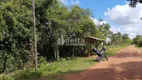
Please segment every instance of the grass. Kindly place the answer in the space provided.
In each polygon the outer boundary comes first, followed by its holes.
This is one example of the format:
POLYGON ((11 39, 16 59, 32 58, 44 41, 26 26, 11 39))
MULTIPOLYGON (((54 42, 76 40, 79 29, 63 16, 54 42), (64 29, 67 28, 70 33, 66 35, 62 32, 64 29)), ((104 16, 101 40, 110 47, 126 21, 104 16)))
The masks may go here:
POLYGON ((122 46, 120 47, 109 47, 107 51, 106 52, 106 56, 110 56, 115 54, 116 52, 125 47, 127 46, 122 46))
POLYGON ((13 78, 5 74, 0 74, 0 80, 15 80, 13 78))
MULTIPOLYGON (((89 58, 85 58, 77 57, 79 58, 75 58, 71 60, 61 59, 61 61, 49 63, 44 61, 43 58, 41 62, 44 62, 42 63, 41 63, 37 71, 35 71, 32 69, 28 69, 14 72, 13 74, 9 76, 4 74, 0 75, 0 80, 62 80, 62 76, 66 75, 64 74, 80 73, 80 72, 85 70, 89 68, 91 66, 97 63, 93 60, 95 60, 93 57, 89 58)), ((106 52, 106 55, 109 56, 113 55, 114 54, 119 50, 125 47, 109 47, 106 52)))
POLYGON ((50 63, 45 66, 45 64, 41 65, 42 67, 38 69, 42 72, 45 72, 41 75, 44 76, 48 76, 48 80, 53 80, 53 78, 55 78, 57 76, 62 76, 66 74, 74 73, 78 73, 82 71, 95 64, 97 62, 94 62, 94 58, 75 58, 75 59, 67 61, 56 62, 50 63))
MULTIPOLYGON (((0 80, 41 80, 41 77, 42 78, 46 78, 47 79, 42 79, 42 80, 55 80, 59 80, 59 78, 58 76, 62 76, 66 74, 74 73, 78 73, 82 71, 87 69, 89 67, 95 64, 96 62, 95 63, 94 58, 83 58, 79 57, 75 58, 71 60, 66 61, 66 59, 61 59, 61 61, 48 63, 47 62, 41 63, 37 71, 34 71, 34 69, 28 69, 16 71, 13 73, 9 75, 4 74, 0 75, 0 80), (56 79, 57 77, 58 79, 56 79)), ((60 77, 61 80, 63 78, 61 77, 60 77)))

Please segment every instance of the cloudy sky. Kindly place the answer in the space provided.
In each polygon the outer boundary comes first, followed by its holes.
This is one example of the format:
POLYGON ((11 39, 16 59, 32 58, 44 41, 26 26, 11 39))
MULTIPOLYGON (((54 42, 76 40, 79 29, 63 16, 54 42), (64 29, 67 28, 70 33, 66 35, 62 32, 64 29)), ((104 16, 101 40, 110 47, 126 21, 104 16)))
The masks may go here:
POLYGON ((92 20, 94 20, 94 22, 96 22, 101 18, 105 20, 103 21, 108 23, 112 26, 111 29, 112 31, 116 33, 118 32, 130 34, 129 35, 130 38, 134 38, 137 35, 142 35, 142 20, 139 18, 142 18, 142 4, 139 4, 135 7, 137 8, 133 8, 129 7, 128 2, 125 1, 127 0, 61 0, 59 1, 63 3, 67 6, 69 6, 75 4, 81 6, 83 8, 88 8, 93 12, 94 16, 92 20))

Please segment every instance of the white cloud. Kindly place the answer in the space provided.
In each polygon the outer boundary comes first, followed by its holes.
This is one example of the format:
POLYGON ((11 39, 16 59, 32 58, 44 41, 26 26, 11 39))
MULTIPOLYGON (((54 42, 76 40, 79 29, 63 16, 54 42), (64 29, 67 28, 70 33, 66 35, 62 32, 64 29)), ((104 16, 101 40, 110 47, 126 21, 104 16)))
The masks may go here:
MULTIPOLYGON (((100 25, 107 24, 107 22, 103 20, 104 21, 99 21, 95 18, 91 18, 91 19, 94 23, 95 24, 98 26, 100 25)), ((107 43, 108 43, 112 40, 110 38, 106 38, 105 41, 107 43)))
POLYGON ((142 35, 142 31, 140 30, 142 30, 142 26, 138 26, 134 25, 135 26, 131 25, 129 27, 125 26, 115 27, 113 26, 109 29, 115 33, 120 32, 123 34, 125 33, 130 35, 128 36, 132 39, 136 37, 136 35, 142 35))
POLYGON ((114 24, 121 26, 119 27, 113 27, 115 26, 111 27, 111 30, 114 32, 128 33, 130 38, 133 38, 137 35, 142 35, 142 30, 141 32, 142 28, 142 20, 140 19, 142 16, 142 9, 141 11, 142 7, 142 4, 139 4, 135 7, 137 8, 133 8, 129 7, 129 5, 127 4, 125 5, 118 5, 110 9, 110 8, 107 9, 109 10, 104 13, 105 17, 110 21, 108 22, 116 23, 114 24))
POLYGON ((60 0, 58 1, 66 5, 68 4, 69 5, 80 5, 80 0, 60 0))
POLYGON ((67 4, 67 0, 59 0, 59 2, 64 3, 62 4, 67 4))
POLYGON ((80 0, 71 0, 71 4, 74 5, 80 5, 80 0))
POLYGON ((110 38, 106 38, 105 42, 108 44, 110 41, 111 43, 111 39, 110 38))
POLYGON ((103 20, 104 21, 98 21, 97 19, 93 18, 90 19, 97 25, 102 25, 107 23, 107 22, 103 20))

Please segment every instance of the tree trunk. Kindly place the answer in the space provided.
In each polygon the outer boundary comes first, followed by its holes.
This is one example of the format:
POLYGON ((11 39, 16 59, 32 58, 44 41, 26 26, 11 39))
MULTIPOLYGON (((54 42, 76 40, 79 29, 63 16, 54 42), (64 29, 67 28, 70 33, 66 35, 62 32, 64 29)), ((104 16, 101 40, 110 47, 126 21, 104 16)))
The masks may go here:
POLYGON ((74 57, 74 48, 73 46, 72 49, 73 53, 72 51, 72 57, 74 57))

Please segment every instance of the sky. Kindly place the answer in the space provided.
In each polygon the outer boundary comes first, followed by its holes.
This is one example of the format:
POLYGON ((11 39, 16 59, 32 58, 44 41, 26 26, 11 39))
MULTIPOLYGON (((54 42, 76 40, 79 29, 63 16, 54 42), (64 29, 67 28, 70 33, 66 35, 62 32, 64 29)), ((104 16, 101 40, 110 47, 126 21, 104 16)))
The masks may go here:
POLYGON ((88 8, 92 11, 93 15, 92 20, 93 20, 95 24, 99 23, 98 21, 99 19, 103 19, 104 21, 102 22, 107 23, 109 23, 111 27, 110 30, 114 32, 114 33, 121 32, 122 34, 126 33, 130 35, 128 36, 132 39, 137 35, 142 35, 142 20, 140 19, 142 16, 142 4, 139 4, 135 7, 137 8, 133 8, 129 7, 128 2, 125 1, 127 0, 58 0, 67 6, 76 5, 78 5, 83 8, 88 8))

